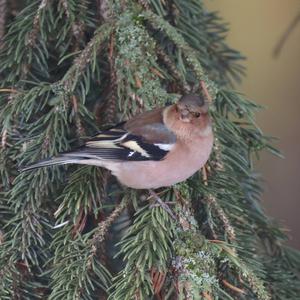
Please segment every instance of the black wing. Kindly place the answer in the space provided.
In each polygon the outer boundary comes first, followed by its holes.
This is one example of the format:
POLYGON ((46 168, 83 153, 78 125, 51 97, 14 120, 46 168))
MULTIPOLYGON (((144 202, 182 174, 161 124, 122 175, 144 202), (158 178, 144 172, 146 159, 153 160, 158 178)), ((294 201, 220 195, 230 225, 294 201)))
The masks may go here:
POLYGON ((124 161, 142 161, 153 160, 157 161, 163 159, 173 147, 176 140, 175 136, 169 137, 173 134, 169 130, 165 128, 163 124, 154 123, 153 126, 145 125, 144 135, 140 135, 134 134, 119 126, 100 132, 89 140, 82 146, 72 151, 62 154, 70 157, 91 158, 124 161), (152 135, 157 131, 162 137, 162 132, 169 135, 157 143, 150 142, 145 138, 150 130, 152 135))
POLYGON ((76 149, 67 152, 61 153, 58 156, 40 161, 21 169, 22 171, 31 170, 37 168, 53 165, 59 165, 73 163, 81 163, 90 159, 108 160, 117 161, 158 161, 163 159, 167 155, 174 145, 176 141, 175 135, 168 130, 161 122, 157 123, 148 123, 138 127, 136 125, 132 130, 124 128, 123 124, 118 125, 115 127, 100 132, 89 140, 82 146, 76 149))

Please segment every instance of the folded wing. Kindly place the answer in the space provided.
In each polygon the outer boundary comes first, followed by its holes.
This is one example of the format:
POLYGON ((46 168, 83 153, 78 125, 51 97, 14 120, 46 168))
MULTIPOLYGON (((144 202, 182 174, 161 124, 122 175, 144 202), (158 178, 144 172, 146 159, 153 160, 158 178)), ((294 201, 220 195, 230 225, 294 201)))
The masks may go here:
POLYGON ((176 141, 176 136, 163 124, 162 117, 162 109, 145 113, 135 118, 107 130, 101 131, 90 139, 82 146, 67 152, 61 153, 58 156, 44 160, 24 168, 21 170, 27 170, 52 165, 59 165, 72 163, 89 164, 94 164, 95 160, 123 161, 158 161, 164 159, 165 157, 174 146, 176 141))
POLYGON ((138 129, 138 134, 134 134, 130 130, 126 130, 125 126, 121 128, 113 128, 109 130, 101 132, 85 143, 85 145, 74 151, 63 154, 69 157, 79 157, 120 161, 143 161, 152 160, 157 161, 163 159, 174 146, 176 139, 175 135, 170 132, 162 123, 153 123, 151 124, 146 124, 138 129), (152 137, 157 137, 154 142, 152 137))

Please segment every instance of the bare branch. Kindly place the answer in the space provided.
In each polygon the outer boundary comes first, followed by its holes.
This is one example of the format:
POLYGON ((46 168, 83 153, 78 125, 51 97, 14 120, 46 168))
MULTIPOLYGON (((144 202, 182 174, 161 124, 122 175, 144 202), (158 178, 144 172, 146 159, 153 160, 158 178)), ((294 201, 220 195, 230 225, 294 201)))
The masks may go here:
POLYGON ((300 12, 292 21, 289 25, 285 32, 283 34, 278 42, 274 48, 273 53, 273 57, 276 58, 280 55, 281 52, 283 47, 286 43, 287 40, 300 21, 300 12))

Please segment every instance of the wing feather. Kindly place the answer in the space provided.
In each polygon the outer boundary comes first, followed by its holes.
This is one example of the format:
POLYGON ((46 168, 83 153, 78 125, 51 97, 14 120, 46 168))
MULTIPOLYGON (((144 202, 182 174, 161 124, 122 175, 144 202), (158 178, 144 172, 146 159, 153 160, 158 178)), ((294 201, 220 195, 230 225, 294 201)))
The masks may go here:
POLYGON ((81 147, 73 151, 65 153, 65 155, 70 157, 87 158, 121 161, 141 161, 152 160, 156 161, 161 160, 167 155, 174 145, 176 141, 176 136, 166 128, 162 121, 162 117, 157 117, 151 120, 149 113, 145 113, 147 118, 146 117, 142 123, 143 118, 139 117, 136 122, 130 121, 129 125, 125 122, 113 127, 98 133, 89 140, 81 147))
POLYGON ((164 159, 169 152, 174 147, 176 140, 176 136, 163 124, 162 109, 158 109, 142 114, 134 118, 127 122, 123 122, 113 127, 98 133, 90 139, 82 146, 67 152, 61 153, 56 157, 50 158, 28 166, 22 169, 23 171, 51 165, 59 165, 73 163, 79 163, 88 164, 89 160, 93 161, 93 165, 96 160, 100 160, 99 165, 101 165, 101 160, 122 161, 158 161, 164 159))

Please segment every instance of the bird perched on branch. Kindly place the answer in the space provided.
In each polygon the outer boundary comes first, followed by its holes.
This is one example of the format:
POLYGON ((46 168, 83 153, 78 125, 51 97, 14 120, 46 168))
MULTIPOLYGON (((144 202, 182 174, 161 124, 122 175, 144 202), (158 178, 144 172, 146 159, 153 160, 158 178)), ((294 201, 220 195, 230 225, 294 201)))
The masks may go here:
POLYGON ((62 153, 55 157, 41 161, 35 164, 25 167, 23 171, 52 165, 75 164, 83 164, 104 167, 113 173, 123 185, 137 189, 149 189, 169 186, 185 180, 192 175, 204 165, 208 159, 213 145, 213 134, 210 118, 208 114, 208 105, 201 96, 189 94, 182 96, 176 104, 148 111, 136 116, 129 120, 97 134, 90 139, 82 146, 70 151, 62 153))

